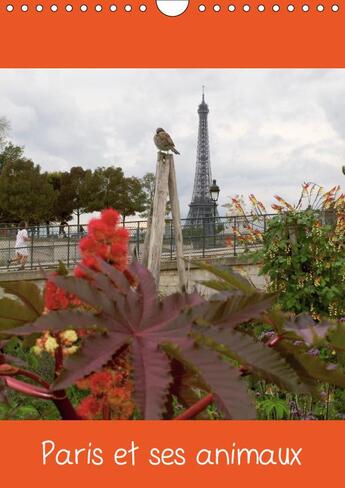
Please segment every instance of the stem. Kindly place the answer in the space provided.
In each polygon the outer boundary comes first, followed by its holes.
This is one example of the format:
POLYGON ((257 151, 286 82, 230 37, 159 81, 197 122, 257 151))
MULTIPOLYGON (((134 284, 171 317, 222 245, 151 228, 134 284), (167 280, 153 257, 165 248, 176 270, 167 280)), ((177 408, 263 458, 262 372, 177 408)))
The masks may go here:
POLYGON ((59 412, 63 420, 82 420, 81 418, 77 413, 72 404, 68 398, 65 391, 61 390, 62 391, 55 392, 55 397, 53 401, 59 412), (61 396, 61 398, 57 397, 61 396))
POLYGON ((209 394, 197 402, 174 419, 175 420, 186 420, 191 419, 203 411, 206 407, 212 403, 214 399, 212 394, 209 394))
POLYGON ((12 389, 21 393, 38 398, 50 400, 54 397, 53 393, 49 392, 48 389, 44 388, 20 381, 13 377, 9 376, 3 376, 4 381, 7 386, 12 389))
POLYGON ((55 351, 55 378, 58 376, 63 366, 63 350, 59 334, 55 334, 54 336, 58 344, 58 346, 55 351))
POLYGON ((42 386, 47 389, 49 389, 49 383, 48 383, 39 376, 32 372, 27 370, 22 369, 18 369, 18 372, 15 374, 27 377, 33 380, 42 386))
MULTIPOLYGON (((63 420, 81 420, 67 396, 65 391, 61 390, 53 393, 48 390, 49 386, 45 388, 27 383, 21 381, 11 376, 3 376, 3 379, 6 385, 13 390, 17 391, 26 395, 46 400, 50 400, 54 402, 63 420)), ((29 372, 24 371, 27 376, 35 379, 33 374, 29 376, 29 372)), ((19 370, 19 374, 23 375, 23 371, 19 370)), ((39 379, 42 385, 43 380, 39 379)))

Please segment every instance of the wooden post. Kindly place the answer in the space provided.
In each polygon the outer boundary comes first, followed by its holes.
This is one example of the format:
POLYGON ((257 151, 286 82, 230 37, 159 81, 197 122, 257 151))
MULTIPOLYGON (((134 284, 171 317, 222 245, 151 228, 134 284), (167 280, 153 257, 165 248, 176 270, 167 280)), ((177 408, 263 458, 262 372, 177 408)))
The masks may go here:
POLYGON ((179 278, 179 282, 181 290, 184 291, 186 287, 186 280, 185 263, 183 257, 183 242, 179 203, 177 189, 176 176, 173 156, 168 154, 167 159, 167 163, 169 160, 169 190, 170 200, 172 212, 173 223, 175 234, 176 256, 177 263, 177 267, 179 278))
POLYGON ((168 156, 158 151, 156 175, 155 192, 153 206, 152 224, 149 241, 148 268, 155 279, 157 287, 159 286, 159 282, 161 258, 163 240, 165 223, 165 214, 168 192, 169 168, 170 168, 168 156))
POLYGON ((146 267, 148 267, 148 263, 149 249, 151 230, 152 224, 153 201, 151 204, 150 211, 147 222, 147 226, 145 236, 143 247, 142 258, 141 263, 146 267))

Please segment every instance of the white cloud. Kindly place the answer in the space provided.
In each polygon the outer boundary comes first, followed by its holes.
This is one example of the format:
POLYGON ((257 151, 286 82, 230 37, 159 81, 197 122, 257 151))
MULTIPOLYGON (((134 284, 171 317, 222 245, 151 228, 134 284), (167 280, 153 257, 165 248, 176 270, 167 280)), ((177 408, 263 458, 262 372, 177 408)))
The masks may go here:
POLYGON ((310 179, 327 187, 342 182, 341 166, 345 161, 345 70, 95 70, 0 70, 0 116, 5 116, 12 122, 11 140, 20 145, 24 145, 26 154, 45 170, 67 169, 75 164, 90 168, 112 164, 122 166, 126 174, 140 176, 155 169, 156 150, 151 139, 157 126, 162 126, 170 132, 181 154, 176 160, 182 214, 186 215, 193 188, 198 124, 197 110, 201 95, 201 85, 206 84, 206 98, 210 109, 209 120, 212 172, 221 188, 221 205, 229 195, 254 193, 268 204, 274 194, 279 193, 293 201, 298 197, 300 183, 310 179))

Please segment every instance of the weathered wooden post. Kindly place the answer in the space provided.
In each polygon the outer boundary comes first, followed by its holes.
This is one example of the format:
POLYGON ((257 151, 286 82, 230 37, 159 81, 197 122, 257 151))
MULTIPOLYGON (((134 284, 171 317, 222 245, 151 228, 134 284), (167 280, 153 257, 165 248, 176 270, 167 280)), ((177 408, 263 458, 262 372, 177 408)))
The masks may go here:
POLYGON ((152 209, 152 214, 149 219, 145 239, 142 263, 146 265, 153 275, 155 279, 157 286, 159 286, 160 270, 162 249, 165 226, 165 215, 168 193, 170 193, 170 198, 172 209, 173 224, 175 231, 176 253, 177 265, 179 277, 179 283, 182 290, 186 287, 186 281, 185 266, 183 258, 183 245, 180 212, 177 190, 175 169, 174 164, 173 155, 158 152, 156 174, 155 192, 152 209))
POLYGON ((153 202, 152 201, 150 211, 147 222, 147 226, 144 240, 142 258, 141 263, 146 267, 148 267, 148 263, 149 249, 151 230, 152 224, 153 202))
POLYGON ((177 262, 177 267, 179 278, 179 283, 181 290, 184 290, 186 286, 186 280, 185 263, 183 255, 183 242, 181 222, 180 211, 177 189, 176 176, 173 155, 169 155, 170 162, 169 181, 169 191, 172 213, 173 225, 175 233, 176 258, 177 262))

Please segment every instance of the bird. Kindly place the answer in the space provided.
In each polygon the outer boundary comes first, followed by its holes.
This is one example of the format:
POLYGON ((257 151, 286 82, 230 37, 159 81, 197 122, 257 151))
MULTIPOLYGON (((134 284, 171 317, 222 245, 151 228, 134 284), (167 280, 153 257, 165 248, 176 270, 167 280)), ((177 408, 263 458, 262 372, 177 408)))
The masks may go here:
POLYGON ((168 152, 170 150, 176 154, 180 154, 178 150, 175 147, 175 145, 169 134, 162 128, 157 128, 156 132, 153 139, 156 146, 159 150, 168 152))

